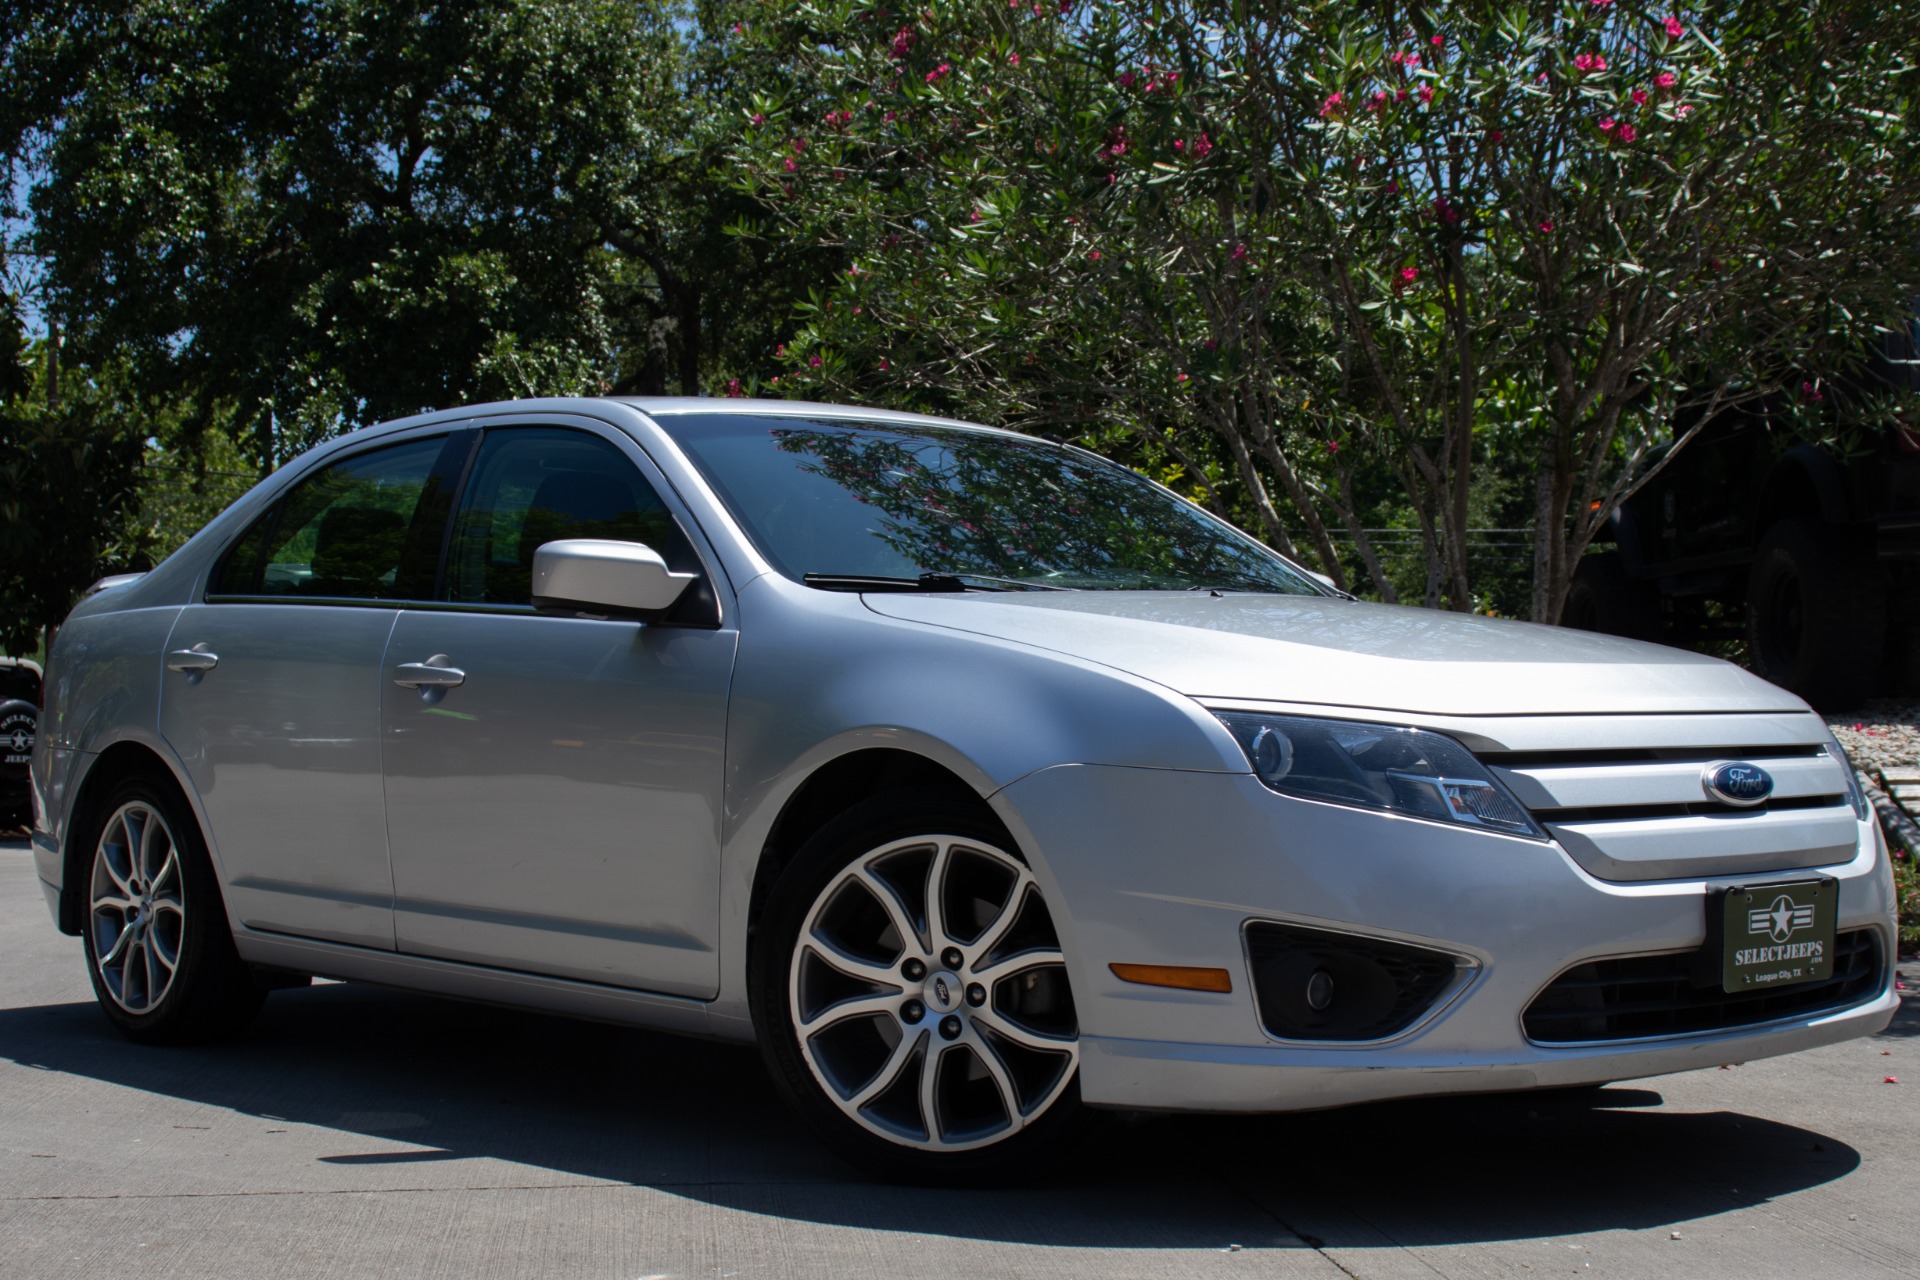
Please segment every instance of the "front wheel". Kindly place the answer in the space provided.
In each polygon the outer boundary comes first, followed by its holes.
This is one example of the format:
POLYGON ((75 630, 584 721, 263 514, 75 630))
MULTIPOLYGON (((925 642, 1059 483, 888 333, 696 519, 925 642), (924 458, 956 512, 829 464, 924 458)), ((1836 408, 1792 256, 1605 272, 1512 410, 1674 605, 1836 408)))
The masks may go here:
POLYGON ((1077 1086, 1078 1031, 1059 938, 1035 878, 999 825, 975 806, 930 793, 865 802, 826 826, 803 847, 778 881, 753 953, 752 1003, 760 1041, 775 1079, 798 1110, 843 1157, 886 1176, 938 1182, 978 1182, 1015 1168, 1029 1175, 1083 1126, 1077 1086))

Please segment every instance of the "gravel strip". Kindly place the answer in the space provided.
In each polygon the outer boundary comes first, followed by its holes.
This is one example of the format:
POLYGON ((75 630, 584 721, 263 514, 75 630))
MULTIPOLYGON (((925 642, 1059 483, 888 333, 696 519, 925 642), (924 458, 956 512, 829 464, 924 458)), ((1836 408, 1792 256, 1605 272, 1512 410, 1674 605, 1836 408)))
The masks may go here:
POLYGON ((1858 769, 1870 772, 1885 768, 1920 768, 1920 703, 1907 699, 1884 699, 1873 701, 1854 711, 1827 715, 1826 721, 1858 769))

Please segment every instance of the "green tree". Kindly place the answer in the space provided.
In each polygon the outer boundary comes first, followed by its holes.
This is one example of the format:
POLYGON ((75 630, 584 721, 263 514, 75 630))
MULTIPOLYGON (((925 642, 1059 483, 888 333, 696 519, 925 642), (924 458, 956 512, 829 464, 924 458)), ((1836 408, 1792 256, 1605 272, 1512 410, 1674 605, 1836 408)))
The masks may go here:
POLYGON ((1072 422, 1099 412, 1191 463, 1196 479, 1237 481, 1266 534, 1285 549, 1283 501, 1338 579, 1329 524, 1346 523, 1377 592, 1395 594, 1359 525, 1369 475, 1395 478, 1426 546, 1428 601, 1474 606, 1468 539, 1477 472, 1495 438, 1533 476, 1533 617, 1555 620, 1577 560, 1674 424, 1841 369, 1916 292, 1915 34, 1892 9, 1845 0, 1786 7, 1749 1, 1695 6, 1684 23, 1663 7, 1581 0, 1426 5, 1327 0, 1285 6, 1170 0, 1122 0, 1095 6, 933 4, 900 13, 837 2, 800 6, 742 29, 740 40, 789 72, 754 110, 741 167, 781 231, 839 247, 851 264, 784 352, 783 388, 991 406, 1018 423, 1072 422))
POLYGON ((32 245, 44 258, 45 308, 64 319, 72 347, 87 360, 126 359, 140 388, 192 404, 196 423, 226 427, 267 466, 346 426, 477 399, 615 390, 695 392, 726 374, 728 337, 736 327, 761 340, 784 313, 785 256, 724 236, 728 202, 744 202, 709 174, 721 156, 707 99, 731 91, 690 5, 599 0, 129 0, 67 3, 43 9, 7 47, 12 147, 31 186, 32 245))

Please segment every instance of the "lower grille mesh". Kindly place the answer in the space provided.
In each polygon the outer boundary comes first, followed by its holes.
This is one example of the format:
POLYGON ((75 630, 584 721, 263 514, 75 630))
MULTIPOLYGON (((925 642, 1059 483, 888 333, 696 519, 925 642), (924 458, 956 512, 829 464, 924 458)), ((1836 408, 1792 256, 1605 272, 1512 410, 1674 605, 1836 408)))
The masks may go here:
POLYGON ((1532 1001, 1522 1021, 1528 1038, 1540 1043, 1582 1043, 1713 1031, 1760 1024, 1782 1018, 1837 1010, 1866 1000, 1878 991, 1884 979, 1879 935, 1872 929, 1842 932, 1837 936, 1834 972, 1828 980, 1785 988, 1728 994, 1717 985, 1696 986, 1698 952, 1620 958, 1586 963, 1569 970, 1532 1001))

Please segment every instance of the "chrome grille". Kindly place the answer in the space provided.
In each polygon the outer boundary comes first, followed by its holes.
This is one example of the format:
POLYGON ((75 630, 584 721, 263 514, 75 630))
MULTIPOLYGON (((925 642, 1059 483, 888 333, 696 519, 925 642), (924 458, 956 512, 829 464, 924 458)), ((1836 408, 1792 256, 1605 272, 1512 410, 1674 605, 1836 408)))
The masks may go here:
POLYGON ((1816 741, 1802 744, 1669 746, 1657 748, 1571 751, 1481 752, 1481 758, 1578 863, 1597 877, 1615 882, 1749 874, 1836 864, 1852 859, 1858 842, 1857 820, 1847 798, 1845 766, 1816 741), (1702 780, 1712 766, 1731 761, 1750 762, 1766 770, 1774 780, 1774 793, 1761 804, 1744 808, 1712 798, 1702 780))

